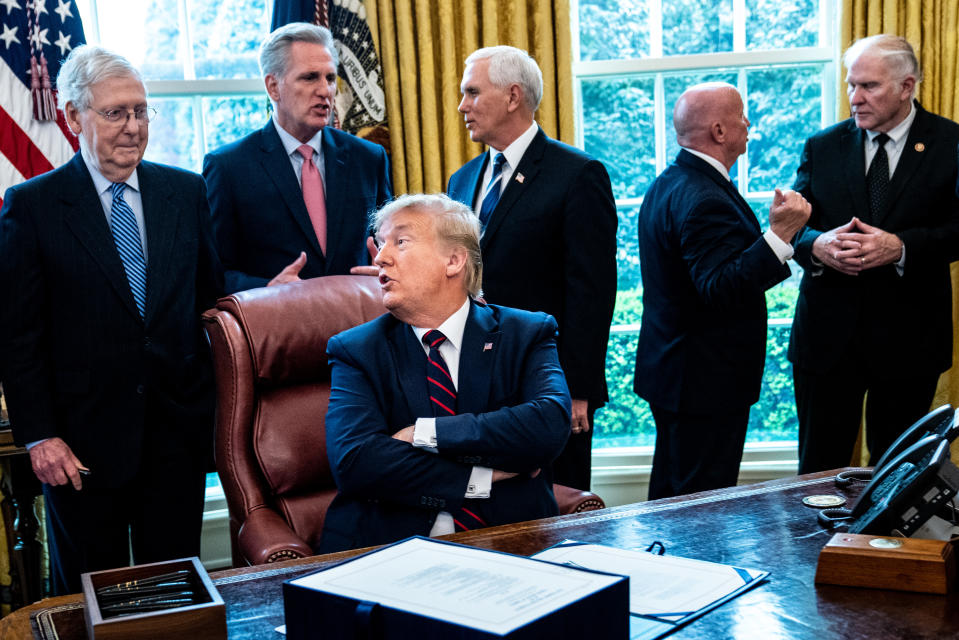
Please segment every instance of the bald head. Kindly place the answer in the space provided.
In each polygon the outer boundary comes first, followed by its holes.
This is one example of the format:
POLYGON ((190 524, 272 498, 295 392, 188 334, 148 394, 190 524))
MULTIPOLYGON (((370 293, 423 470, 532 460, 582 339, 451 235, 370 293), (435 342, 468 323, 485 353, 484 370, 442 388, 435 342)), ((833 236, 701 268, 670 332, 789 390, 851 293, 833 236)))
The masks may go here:
POLYGON ((680 146, 699 151, 714 157, 729 168, 745 150, 746 135, 749 124, 743 113, 743 102, 736 88, 726 83, 711 82, 696 85, 686 90, 677 100, 673 113, 674 126, 680 146))

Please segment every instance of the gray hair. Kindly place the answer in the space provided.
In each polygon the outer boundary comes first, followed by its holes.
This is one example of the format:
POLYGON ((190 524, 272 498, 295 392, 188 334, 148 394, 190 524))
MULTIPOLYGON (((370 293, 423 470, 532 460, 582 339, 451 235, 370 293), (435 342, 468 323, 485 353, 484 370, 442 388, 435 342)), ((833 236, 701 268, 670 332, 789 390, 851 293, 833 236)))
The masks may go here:
POLYGON ((880 56, 899 82, 911 74, 915 79, 917 84, 922 81, 922 75, 916 55, 912 46, 904 37, 887 34, 879 34, 860 39, 853 43, 843 54, 843 65, 848 69, 864 53, 868 52, 880 56))
POLYGON ((434 229, 439 239, 450 247, 463 247, 467 253, 464 284, 470 297, 476 297, 481 295, 483 265, 480 247, 480 229, 479 220, 471 208, 450 198, 444 194, 410 194, 400 196, 371 214, 371 225, 375 234, 394 215, 405 210, 413 210, 429 214, 434 222, 434 229))
POLYGON ((79 111, 91 107, 92 97, 92 86, 108 78, 131 77, 137 79, 147 92, 141 74, 126 58, 99 46, 84 44, 76 47, 72 50, 60 68, 56 81, 58 101, 61 110, 65 112, 66 105, 72 103, 79 111))
POLYGON ((478 49, 465 59, 465 64, 469 65, 484 59, 490 59, 488 73, 490 82, 501 89, 517 83, 521 88, 526 105, 532 112, 536 111, 542 98, 543 90, 542 72, 536 62, 526 51, 510 46, 501 45, 478 49))
POLYGON ((303 22, 293 22, 278 28, 268 35, 260 47, 259 63, 262 76, 272 75, 279 77, 285 74, 289 59, 289 52, 293 42, 305 42, 324 46, 332 58, 334 66, 338 68, 338 54, 332 34, 327 28, 303 22))

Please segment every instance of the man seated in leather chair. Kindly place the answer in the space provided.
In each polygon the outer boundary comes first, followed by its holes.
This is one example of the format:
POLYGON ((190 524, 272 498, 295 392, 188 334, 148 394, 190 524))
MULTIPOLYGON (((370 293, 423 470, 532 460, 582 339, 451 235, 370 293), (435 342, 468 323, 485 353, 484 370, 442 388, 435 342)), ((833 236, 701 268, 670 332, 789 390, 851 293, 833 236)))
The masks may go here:
POLYGON ((551 489, 550 462, 561 452, 570 432, 570 395, 557 357, 555 320, 548 315, 478 303, 482 274, 478 220, 469 208, 442 195, 402 196, 375 214, 374 228, 379 250, 375 260, 388 314, 333 337, 327 346, 332 368, 331 396, 326 420, 327 452, 339 492, 327 512, 320 553, 387 543, 413 535, 435 535, 557 515, 557 506, 551 489))

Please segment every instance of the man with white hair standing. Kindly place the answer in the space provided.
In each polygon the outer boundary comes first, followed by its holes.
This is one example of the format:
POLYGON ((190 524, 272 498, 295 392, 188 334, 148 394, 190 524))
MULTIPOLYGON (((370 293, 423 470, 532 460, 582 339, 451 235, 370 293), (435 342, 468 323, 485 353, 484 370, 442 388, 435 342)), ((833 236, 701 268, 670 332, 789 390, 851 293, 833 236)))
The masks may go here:
POLYGON ((490 303, 549 313, 559 324, 558 354, 572 395, 571 436, 566 448, 553 465, 555 482, 584 490, 589 490, 593 413, 607 402, 606 352, 616 293, 616 243, 617 215, 608 173, 602 163, 582 151, 549 138, 533 119, 543 94, 542 72, 529 53, 506 45, 479 49, 468 57, 461 85, 462 98, 459 107, 472 140, 490 147, 453 174, 448 185, 449 196, 473 208, 483 227, 481 245, 485 271, 484 292, 490 303))
POLYGON ((873 464, 908 426, 929 411, 940 374, 951 366, 953 333, 950 262, 959 258, 959 199, 956 194, 959 124, 925 111, 914 98, 921 74, 913 48, 904 38, 883 34, 858 40, 843 54, 852 117, 810 137, 806 142, 794 187, 813 204, 809 223, 795 242, 796 260, 804 269, 790 343, 799 425, 800 474, 849 465, 859 428, 865 395, 866 441, 873 464))
POLYGON ((339 492, 326 513, 320 553, 390 543, 412 535, 437 535, 557 515, 547 468, 568 439, 570 396, 556 355, 556 321, 547 315, 479 303, 483 272, 477 220, 468 207, 443 195, 400 196, 377 213, 373 223, 379 249, 375 261, 388 314, 331 338, 327 347, 332 367, 330 400, 326 421, 327 453, 339 492))
POLYGON ((80 573, 128 565, 131 555, 137 564, 199 554, 206 467, 213 450, 213 390, 208 348, 200 326, 200 313, 214 304, 222 289, 222 273, 213 245, 204 181, 198 174, 143 161, 152 114, 140 73, 125 59, 101 48, 87 45, 74 48, 61 68, 57 82, 60 104, 68 126, 80 139, 80 151, 66 165, 7 190, 0 213, 0 365, 14 438, 28 449, 34 471, 44 487, 53 589, 58 594, 80 591, 80 573))

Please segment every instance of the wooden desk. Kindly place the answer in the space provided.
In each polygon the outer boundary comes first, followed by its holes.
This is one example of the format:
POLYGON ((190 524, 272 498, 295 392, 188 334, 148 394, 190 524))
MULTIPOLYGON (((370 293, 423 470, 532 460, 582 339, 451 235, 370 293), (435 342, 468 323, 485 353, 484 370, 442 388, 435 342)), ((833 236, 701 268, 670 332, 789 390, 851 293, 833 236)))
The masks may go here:
MULTIPOLYGON (((833 488, 832 473, 821 473, 666 500, 642 503, 550 519, 456 534, 450 539, 482 547, 529 555, 566 538, 633 548, 644 547, 659 539, 669 554, 771 570, 770 580, 676 632, 671 638, 697 639, 734 638, 945 638, 959 635, 959 595, 938 596, 833 586, 815 586, 813 581, 818 552, 832 534, 818 527, 815 510, 801 504, 803 495, 841 492, 833 488)), ((281 581, 321 568, 358 552, 346 552, 269 565, 213 573, 214 582, 226 603, 230 639, 281 638, 272 630, 283 622, 281 581)), ((29 613, 58 607, 62 610, 54 616, 61 639, 84 638, 80 595, 43 600, 0 621, 0 638, 9 639, 44 637, 31 635, 29 613)), ((859 489, 844 495, 853 498, 859 489)))

